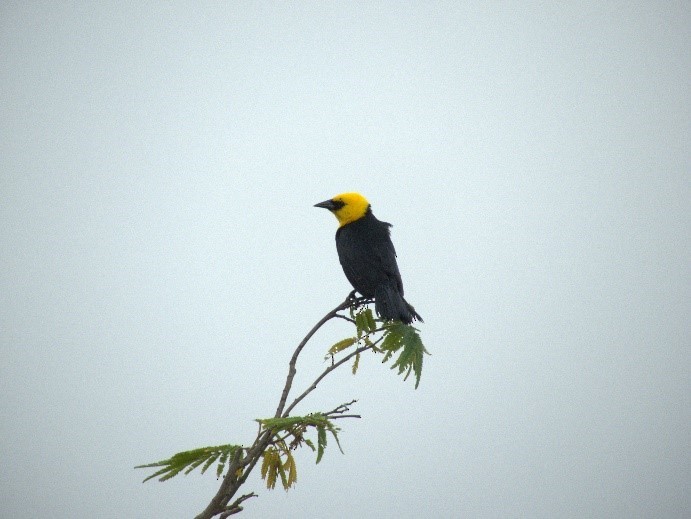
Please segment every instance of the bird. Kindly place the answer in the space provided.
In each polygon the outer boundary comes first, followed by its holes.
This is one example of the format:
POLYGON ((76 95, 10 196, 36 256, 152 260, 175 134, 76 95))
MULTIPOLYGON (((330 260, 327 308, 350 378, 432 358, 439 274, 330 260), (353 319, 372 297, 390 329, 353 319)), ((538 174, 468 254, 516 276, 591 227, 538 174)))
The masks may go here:
POLYGON ((404 298, 404 291, 401 277, 397 263, 395 249, 390 237, 391 224, 377 219, 374 215, 370 204, 364 196, 354 191, 337 195, 328 200, 315 204, 315 207, 324 208, 335 214, 339 225, 335 238, 338 257, 346 277, 354 289, 367 299, 374 299, 377 315, 386 321, 397 320, 410 325, 415 319, 424 322, 422 318, 404 298))

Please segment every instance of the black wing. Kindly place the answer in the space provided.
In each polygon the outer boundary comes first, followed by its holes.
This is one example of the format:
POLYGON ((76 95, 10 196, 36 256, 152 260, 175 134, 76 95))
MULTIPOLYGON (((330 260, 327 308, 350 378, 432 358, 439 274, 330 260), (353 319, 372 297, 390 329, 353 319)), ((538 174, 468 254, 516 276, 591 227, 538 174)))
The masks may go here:
POLYGON ((336 237, 338 255, 345 274, 353 287, 365 297, 374 297, 374 293, 377 287, 383 284, 395 286, 399 293, 403 296, 403 287, 400 273, 397 265, 395 249, 390 238, 390 224, 377 220, 372 214, 338 229, 336 237))

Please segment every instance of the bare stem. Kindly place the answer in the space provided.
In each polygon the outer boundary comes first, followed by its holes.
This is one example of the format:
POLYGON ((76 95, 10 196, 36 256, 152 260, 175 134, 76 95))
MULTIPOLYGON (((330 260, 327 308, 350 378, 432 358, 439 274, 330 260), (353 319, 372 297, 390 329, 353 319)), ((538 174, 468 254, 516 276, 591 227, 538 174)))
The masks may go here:
POLYGON ((357 400, 353 400, 351 401, 340 405, 334 409, 323 414, 330 419, 347 418, 361 418, 361 415, 347 414, 343 414, 350 410, 350 406, 357 402, 357 400))
POLYGON ((290 413, 300 401, 301 401, 315 389, 320 381, 324 379, 327 375, 358 354, 370 349, 372 349, 373 345, 369 345, 358 348, 330 366, 323 371, 306 390, 293 401, 283 414, 283 417, 288 417, 290 413))
POLYGON ((259 497, 253 492, 249 493, 242 496, 236 500, 230 505, 226 507, 226 510, 219 515, 219 519, 225 519, 231 515, 233 515, 243 511, 243 507, 239 505, 243 502, 252 497, 259 497))
POLYGON ((293 354, 289 363, 289 370, 279 403, 274 417, 280 417, 283 413, 284 408, 296 373, 296 366, 297 360, 302 350, 315 333, 327 322, 338 315, 339 312, 351 306, 354 300, 349 297, 347 299, 324 316, 308 333, 299 344, 293 354))

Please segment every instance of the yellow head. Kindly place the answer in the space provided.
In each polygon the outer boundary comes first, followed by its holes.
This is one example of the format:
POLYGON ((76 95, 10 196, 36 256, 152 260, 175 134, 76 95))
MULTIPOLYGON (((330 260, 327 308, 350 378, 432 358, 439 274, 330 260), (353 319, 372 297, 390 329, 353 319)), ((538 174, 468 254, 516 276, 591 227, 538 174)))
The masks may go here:
POLYGON ((315 207, 320 207, 328 209, 335 215, 338 220, 340 227, 359 219, 365 216, 370 205, 366 198, 358 193, 350 192, 337 195, 329 200, 316 204, 315 207))

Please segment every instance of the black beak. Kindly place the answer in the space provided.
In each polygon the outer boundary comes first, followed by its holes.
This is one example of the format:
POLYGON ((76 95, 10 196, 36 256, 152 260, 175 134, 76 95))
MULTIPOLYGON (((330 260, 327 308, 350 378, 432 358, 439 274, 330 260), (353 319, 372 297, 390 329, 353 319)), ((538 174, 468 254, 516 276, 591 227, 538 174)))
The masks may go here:
POLYGON ((321 202, 314 205, 314 207, 318 207, 327 209, 331 211, 335 211, 338 207, 336 203, 335 204, 333 200, 328 200, 321 202))

